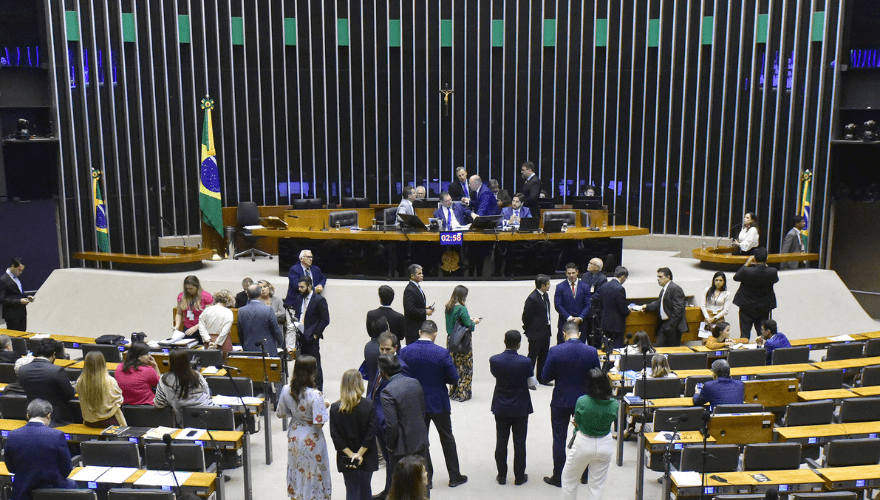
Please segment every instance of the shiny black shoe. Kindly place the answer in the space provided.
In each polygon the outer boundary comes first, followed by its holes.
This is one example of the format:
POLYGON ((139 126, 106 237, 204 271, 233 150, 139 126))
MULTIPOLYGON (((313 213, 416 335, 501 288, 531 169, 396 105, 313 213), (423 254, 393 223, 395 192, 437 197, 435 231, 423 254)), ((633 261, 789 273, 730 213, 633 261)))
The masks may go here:
POLYGON ((460 475, 459 477, 454 479, 450 479, 449 483, 449 487, 452 488, 456 487, 465 483, 468 481, 468 477, 465 475, 460 475))
POLYGON ((500 474, 499 473, 496 477, 496 482, 500 485, 505 485, 506 483, 506 477, 500 474))
POLYGON ((522 478, 516 478, 514 482, 514 485, 518 486, 523 484, 527 482, 528 480, 528 474, 524 474, 522 478))
POLYGON ((544 476, 543 480, 546 484, 561 488, 561 479, 553 476, 548 477, 544 476))

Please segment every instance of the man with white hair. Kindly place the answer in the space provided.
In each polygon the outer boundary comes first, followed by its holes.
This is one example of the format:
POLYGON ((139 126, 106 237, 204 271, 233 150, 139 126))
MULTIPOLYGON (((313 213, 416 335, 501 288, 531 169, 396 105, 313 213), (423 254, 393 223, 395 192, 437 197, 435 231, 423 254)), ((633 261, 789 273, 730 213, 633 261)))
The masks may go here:
POLYGON ((287 295, 284 301, 285 306, 291 307, 295 298, 298 296, 298 284, 301 277, 309 277, 312 282, 314 292, 320 294, 326 284, 326 278, 322 273, 318 266, 312 265, 313 261, 313 255, 311 250, 305 249, 300 252, 299 257, 300 262, 291 267, 289 271, 289 286, 287 295))

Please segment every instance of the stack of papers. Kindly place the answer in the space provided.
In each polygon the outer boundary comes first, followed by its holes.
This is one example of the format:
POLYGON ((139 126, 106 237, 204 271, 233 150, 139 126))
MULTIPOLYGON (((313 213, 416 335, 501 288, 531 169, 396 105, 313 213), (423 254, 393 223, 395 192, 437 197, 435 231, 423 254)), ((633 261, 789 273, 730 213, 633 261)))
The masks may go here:
POLYGON ((173 434, 177 429, 169 427, 160 426, 150 430, 142 435, 146 439, 154 439, 161 440, 164 434, 173 434))
POLYGON ((245 405, 258 405, 262 403, 261 398, 246 396, 240 399, 236 396, 231 396, 219 395, 212 398, 215 404, 219 406, 241 406, 242 400, 243 400, 245 405))
POLYGON ((855 340, 854 338, 849 335, 838 335, 840 336, 830 337, 829 336, 829 340, 836 342, 847 342, 855 340))
POLYGON ((122 484, 138 470, 137 468, 119 467, 85 466, 70 478, 74 480, 82 482, 94 482, 110 484, 122 484))
POLYGON ((183 484, 193 474, 190 472, 183 472, 157 471, 148 470, 139 478, 134 483, 136 486, 156 486, 160 487, 164 486, 173 487, 179 484, 183 484))
POLYGON ((702 482, 700 474, 694 471, 675 471, 671 473, 672 478, 679 488, 684 487, 702 486, 702 482))

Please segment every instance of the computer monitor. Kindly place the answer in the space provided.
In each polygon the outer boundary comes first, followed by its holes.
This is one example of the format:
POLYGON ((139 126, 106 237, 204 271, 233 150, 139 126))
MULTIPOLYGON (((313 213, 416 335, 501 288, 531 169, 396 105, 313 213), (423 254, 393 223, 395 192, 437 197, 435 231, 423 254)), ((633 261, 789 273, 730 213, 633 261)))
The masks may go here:
POLYGON ((502 216, 500 215, 496 215, 478 216, 474 217, 471 227, 472 230, 485 229, 492 229, 496 227, 502 216))

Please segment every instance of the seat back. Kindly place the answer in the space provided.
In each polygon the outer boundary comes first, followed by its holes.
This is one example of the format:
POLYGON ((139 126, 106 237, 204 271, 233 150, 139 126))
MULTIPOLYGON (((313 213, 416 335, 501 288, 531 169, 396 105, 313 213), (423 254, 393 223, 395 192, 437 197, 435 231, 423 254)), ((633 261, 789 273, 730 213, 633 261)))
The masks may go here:
POLYGON ((118 363, 122 362, 122 353, 120 350, 120 346, 101 344, 81 344, 81 349, 84 357, 89 353, 95 351, 101 352, 104 356, 106 363, 118 363))
POLYGON ((384 225, 392 225, 396 224, 397 220, 397 206, 392 208, 388 208, 384 209, 383 214, 384 225))
POLYGON ((782 348, 774 349, 771 356, 771 364, 774 365, 805 363, 809 362, 809 358, 810 348, 807 346, 798 346, 800 347, 782 348))
POLYGON ((331 212, 328 217, 328 227, 333 228, 337 226, 342 227, 354 227, 358 225, 358 214, 357 210, 346 210, 344 211, 331 212))
POLYGON ((765 443, 749 444, 745 446, 743 454, 743 471, 771 470, 798 469, 800 465, 801 451, 801 443, 765 443))
POLYGON ((746 413, 759 413, 764 411, 763 405, 750 403, 748 404, 724 404, 716 405, 713 410, 713 414, 723 414, 746 413))
POLYGON ((809 370, 804 372, 801 378, 801 391, 840 389, 844 382, 844 373, 843 369, 822 369, 820 370, 809 370))
POLYGON ((52 488, 40 488, 31 491, 31 499, 36 500, 97 500, 97 495, 95 491, 90 489, 74 489, 52 488))
POLYGON ((869 386, 875 386, 880 385, 880 365, 874 365, 866 367, 862 370, 861 379, 861 385, 866 387, 869 386))
POLYGON ((304 209, 308 209, 309 207, 309 200, 307 199, 293 199, 292 202, 292 209, 297 210, 304 209))
POLYGON ((653 354, 649 353, 649 355, 644 357, 640 354, 635 354, 621 355, 620 360, 621 371, 630 371, 630 370, 638 372, 642 370, 646 365, 650 370, 651 364, 651 359, 653 354))
MULTIPOLYGON (((198 444, 190 443, 172 443, 171 450, 174 458, 173 469, 177 471, 200 472, 205 472, 206 468, 204 452, 204 448, 198 444)), ((148 470, 172 470, 171 463, 166 454, 166 444, 162 443, 147 443, 145 449, 145 465, 148 470)))
POLYGON ((706 445, 705 469, 703 466, 702 445, 693 445, 685 446, 682 450, 679 470, 684 471, 691 471, 711 473, 736 471, 738 467, 740 454, 739 446, 735 444, 728 444, 720 445, 716 444, 706 445))
POLYGON ((703 423, 702 417, 706 410, 702 407, 675 407, 671 408, 659 408, 654 411, 653 432, 673 431, 677 428, 678 431, 697 431, 703 428, 703 423), (678 422, 670 421, 670 419, 678 419, 678 422))
POLYGON ((123 405, 121 409, 128 425, 135 427, 157 427, 161 426, 168 427, 175 427, 173 408, 170 407, 158 408, 152 405, 123 405))
POLYGON ((18 395, 4 395, 0 395, 0 414, 4 419, 27 420, 27 410, 28 400, 26 396, 18 395))
POLYGON ((830 361, 858 358, 864 355, 865 342, 850 342, 848 343, 837 343, 828 345, 825 360, 830 361))
POLYGON ((17 377, 14 368, 14 363, 0 363, 0 383, 10 384, 17 381, 17 377))
POLYGON ((880 338, 876 338, 868 340, 865 344, 864 353, 864 357, 873 357, 880 356, 880 338))
POLYGON ((212 395, 217 395, 236 396, 240 395, 243 397, 253 396, 253 383, 251 379, 246 377, 235 377, 231 380, 227 377, 205 377, 212 395))
POLYGON ((692 376, 687 377, 685 384, 685 390, 684 397, 692 397, 695 393, 697 384, 703 383, 713 380, 713 377, 709 375, 703 376, 704 375, 692 376))
POLYGON ((231 408, 208 406, 192 406, 183 410, 183 426, 203 429, 216 430, 235 430, 234 414, 231 408))
POLYGON ((635 383, 634 393, 638 396, 646 399, 669 398, 679 397, 681 394, 681 380, 677 378, 660 378, 658 379, 637 379, 635 383))
POLYGON ((733 414, 712 414, 707 427, 709 435, 715 438, 717 444, 735 444, 739 445, 751 443, 767 443, 773 440, 773 424, 775 420, 775 414, 768 412, 761 413, 733 414))
POLYGON ((877 420, 880 413, 880 397, 862 397, 860 398, 850 398, 842 400, 840 404, 840 408, 839 419, 841 423, 870 421, 877 420))
POLYGON ((238 203, 237 212, 237 221, 239 228, 251 225, 260 225, 260 214, 258 206, 254 201, 243 201, 238 203))
POLYGON ((681 370, 687 370, 708 369, 708 353, 671 353, 667 355, 667 360, 672 371, 681 370))
POLYGON ((140 468, 140 459, 137 443, 126 441, 85 441, 80 443, 82 460, 83 465, 140 468))
POLYGON ((13 347, 13 351, 23 356, 27 355, 28 351, 28 343, 25 338, 17 337, 11 337, 11 342, 13 347))
POLYGON ((224 357, 222 351, 218 349, 187 349, 187 355, 189 356, 191 363, 203 367, 216 366, 224 364, 224 357))
POLYGON ((75 368, 65 367, 64 370, 68 378, 72 382, 76 382, 81 375, 83 370, 79 368, 75 368))
POLYGON ((117 488, 113 488, 108 491, 108 500, 175 500, 176 496, 174 492, 170 491, 151 489, 117 488))
POLYGON ((570 226, 574 227, 576 223, 576 213, 573 211, 557 211, 545 211, 542 213, 543 221, 545 224, 549 221, 562 221, 570 226))
POLYGON ((792 378, 761 380, 752 380, 744 382, 744 403, 749 403, 760 404, 767 408, 779 408, 798 401, 798 379, 792 378))
POLYGON ((753 366, 761 366, 766 364, 766 357, 767 359, 766 349, 762 348, 757 348, 755 349, 736 349, 729 351, 727 360, 731 368, 735 368, 753 366))
POLYGON ((826 400, 802 402, 791 403, 787 405, 785 415, 783 419, 783 426, 823 425, 832 423, 835 405, 833 400, 826 400))
POLYGON ((824 450, 824 467, 837 467, 867 465, 876 465, 880 460, 880 438, 862 438, 858 439, 839 439, 833 440, 827 443, 824 450))
POLYGON ((312 199, 308 199, 307 202, 307 208, 310 209, 323 209, 324 207, 324 202, 323 198, 314 198, 312 199))

